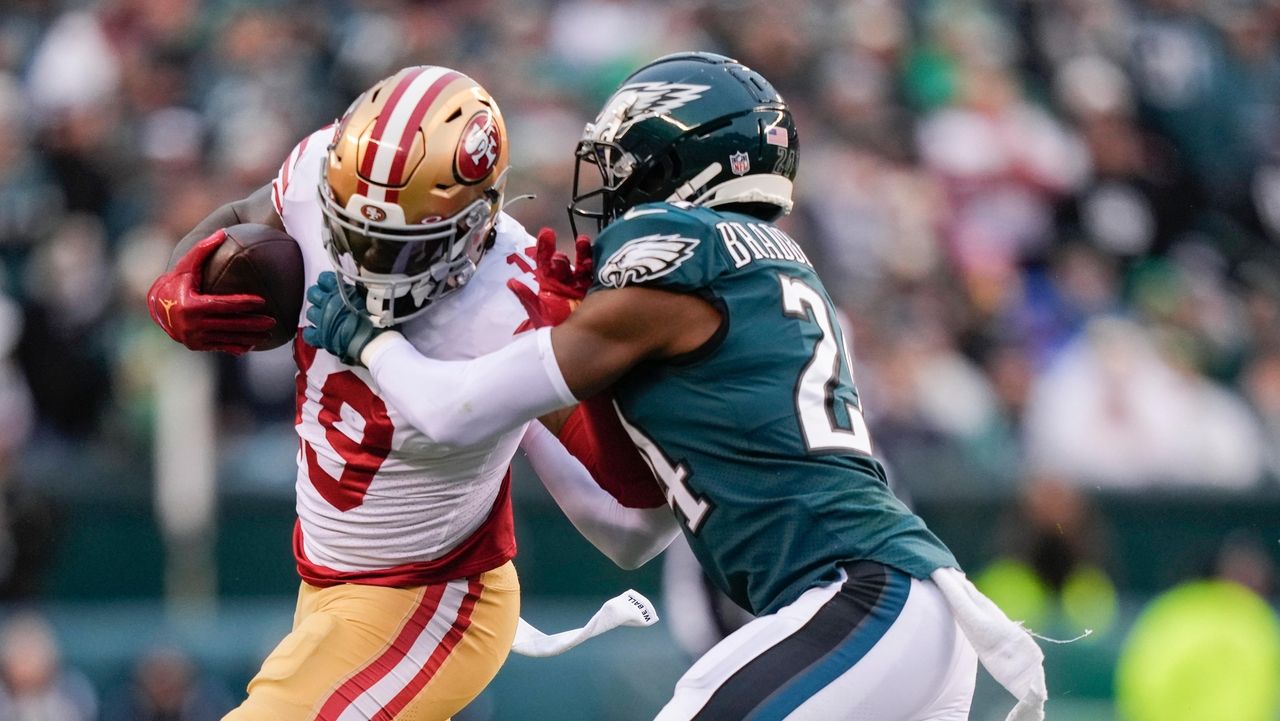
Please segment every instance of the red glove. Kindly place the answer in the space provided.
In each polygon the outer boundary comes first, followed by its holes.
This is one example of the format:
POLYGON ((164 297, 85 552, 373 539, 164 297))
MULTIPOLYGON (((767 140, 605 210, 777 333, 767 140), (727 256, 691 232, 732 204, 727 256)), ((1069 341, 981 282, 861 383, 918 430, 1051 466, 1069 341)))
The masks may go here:
POLYGON ((538 232, 535 253, 536 268, 534 273, 539 289, 536 293, 515 278, 508 280, 508 288, 516 295, 528 314, 528 319, 516 331, 558 325, 566 319, 584 298, 592 283, 593 275, 593 262, 590 242, 584 234, 577 237, 575 244, 576 261, 572 266, 567 256, 556 250, 556 235, 550 228, 544 228, 538 232))
POLYGON ((200 293, 204 263, 224 241, 225 231, 219 230, 192 247, 177 263, 173 269, 159 276, 148 291, 147 302, 152 318, 171 338, 192 350, 217 350, 240 356, 267 339, 276 322, 265 313, 266 305, 264 298, 252 294, 208 295, 200 293))

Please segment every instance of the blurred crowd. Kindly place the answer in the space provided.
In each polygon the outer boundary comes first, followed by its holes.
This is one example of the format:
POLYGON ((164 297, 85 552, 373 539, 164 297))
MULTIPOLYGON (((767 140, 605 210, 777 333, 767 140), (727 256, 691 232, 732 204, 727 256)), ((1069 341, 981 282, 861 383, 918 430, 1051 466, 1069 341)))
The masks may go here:
POLYGON ((11 615, 0 628, 0 719, 10 721, 215 721, 232 708, 231 696, 218 682, 202 678, 189 657, 176 647, 161 645, 145 650, 138 658, 128 677, 101 694, 80 671, 64 663, 55 633, 43 617, 32 611, 11 615))
MULTIPOLYGON (((142 298, 178 238, 214 207, 269 182, 296 140, 334 118, 364 88, 405 64, 436 63, 462 69, 493 92, 508 119, 514 168, 508 194, 536 193, 509 210, 531 229, 550 224, 564 235, 576 137, 613 87, 641 62, 674 50, 708 49, 734 56, 768 76, 794 107, 801 139, 797 210, 783 225, 806 246, 849 321, 857 379, 878 445, 907 490, 954 493, 977 484, 1008 491, 1031 479, 1088 488, 1195 486, 1245 490, 1274 485, 1280 457, 1280 0, 848 0, 774 1, 516 0, 9 0, 0 11, 0 243, 0 476, 14 499, 31 457, 69 458, 104 447, 145 467, 151 435, 154 366, 170 343, 148 320, 142 298)), ((291 420, 291 360, 282 351, 219 360, 224 427, 233 434, 291 420)), ((0 536, 0 566, 21 556, 0 536)))
MULTIPOLYGON (((1054 591, 1110 587, 1089 575, 1100 558, 1098 523, 1078 489, 1208 488, 1247 493, 1276 488, 1280 463, 1280 0, 685 0, 318 0, 8 0, 0 5, 0 258, 0 597, 31 597, 55 524, 41 493, 53 481, 99 494, 120 490, 102 480, 112 458, 145 490, 149 480, 158 363, 175 348, 148 319, 142 297, 178 239, 211 209, 267 183, 298 139, 337 116, 362 89, 406 64, 444 64, 469 73, 492 92, 504 110, 513 148, 509 196, 533 193, 509 210, 528 227, 552 226, 565 238, 574 146, 583 125, 627 72, 664 52, 704 48, 736 57, 766 74, 792 104, 801 136, 797 210, 783 224, 806 248, 847 318, 859 387, 875 439, 905 496, 1020 492, 1019 522, 1004 535, 1054 591)), ((174 649, 157 648, 141 658, 132 679, 99 701, 83 676, 61 666, 49 626, 37 616, 18 614, 0 630, 0 718, 211 719, 226 703, 174 649)), ((217 361, 221 427, 231 439, 292 422, 292 362, 286 349, 217 361)), ((1277 586, 1266 553, 1240 544, 1226 547, 1214 572, 1270 596, 1277 586)))

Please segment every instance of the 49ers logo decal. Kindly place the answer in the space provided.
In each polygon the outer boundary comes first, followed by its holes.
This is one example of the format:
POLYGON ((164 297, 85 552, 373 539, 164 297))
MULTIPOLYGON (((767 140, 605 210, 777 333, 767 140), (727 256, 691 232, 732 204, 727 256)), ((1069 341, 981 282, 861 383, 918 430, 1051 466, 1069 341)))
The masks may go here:
POLYGON ((490 174, 496 163, 501 150, 501 139, 496 120, 489 111, 480 111, 471 117, 464 128, 460 139, 455 158, 455 174, 461 182, 468 184, 478 183, 490 174))

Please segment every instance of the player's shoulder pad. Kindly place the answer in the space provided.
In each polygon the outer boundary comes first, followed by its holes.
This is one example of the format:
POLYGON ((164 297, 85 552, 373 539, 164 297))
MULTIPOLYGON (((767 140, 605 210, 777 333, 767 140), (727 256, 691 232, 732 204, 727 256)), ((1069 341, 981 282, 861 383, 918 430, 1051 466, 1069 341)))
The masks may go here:
POLYGON ((285 201, 313 202, 315 198, 316 188, 324 157, 336 131, 335 125, 329 124, 315 131, 301 140, 285 159, 272 183, 272 200, 278 214, 283 218, 284 212, 285 201))
POLYGON ((636 285, 666 287, 677 290, 691 290, 704 286, 713 280, 718 266, 715 259, 715 216, 706 210, 683 204, 651 203, 633 207, 604 229, 594 243, 595 288, 617 288, 636 285))
POLYGON ((503 211, 499 211, 495 224, 494 244, 489 252, 504 254, 514 252, 524 253, 532 257, 531 249, 535 246, 536 240, 521 223, 503 211))

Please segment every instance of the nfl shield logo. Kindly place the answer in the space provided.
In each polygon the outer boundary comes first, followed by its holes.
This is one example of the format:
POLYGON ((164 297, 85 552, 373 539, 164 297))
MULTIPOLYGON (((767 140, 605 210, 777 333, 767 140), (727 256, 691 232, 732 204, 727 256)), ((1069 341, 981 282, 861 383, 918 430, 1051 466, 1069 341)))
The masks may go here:
POLYGON ((749 171, 750 163, 748 155, 744 152, 738 152, 730 155, 730 168, 733 174, 740 176, 744 175, 749 171))

